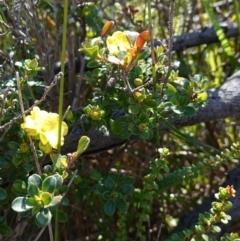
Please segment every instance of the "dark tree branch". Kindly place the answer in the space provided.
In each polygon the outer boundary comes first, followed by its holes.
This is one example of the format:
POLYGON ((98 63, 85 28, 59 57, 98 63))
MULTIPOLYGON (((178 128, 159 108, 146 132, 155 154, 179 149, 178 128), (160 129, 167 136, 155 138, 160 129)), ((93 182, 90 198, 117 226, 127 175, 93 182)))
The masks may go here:
MULTIPOLYGON (((199 46, 203 44, 210 44, 219 42, 218 38, 215 31, 213 27, 206 27, 204 28, 190 33, 182 34, 184 35, 174 37, 173 46, 173 50, 176 51, 180 51, 188 48, 193 47, 199 46)), ((227 38, 237 37, 240 33, 239 34, 237 23, 221 23, 220 25, 224 31, 225 34, 227 38)), ((155 46, 161 45, 161 41, 155 41, 155 46)), ((166 43, 165 39, 162 43, 166 43)))
MULTIPOLYGON (((199 109, 199 111, 193 116, 184 121, 176 121, 173 125, 180 127, 187 126, 203 122, 230 117, 240 115, 240 87, 239 89, 240 81, 240 71, 238 71, 224 83, 221 87, 216 89, 212 89, 208 91, 208 99, 205 107, 199 109)), ((86 153, 91 153, 108 149, 113 147, 124 143, 124 140, 123 140, 111 135, 110 136, 106 136, 96 131, 92 131, 88 133, 85 133, 76 127, 65 139, 65 143, 62 149, 62 152, 65 153, 76 151, 77 144, 79 139, 83 135, 88 135, 91 140, 91 144, 86 153)), ((162 127, 163 131, 165 129, 163 125, 162 127)), ((123 115, 119 112, 119 116, 123 115)))

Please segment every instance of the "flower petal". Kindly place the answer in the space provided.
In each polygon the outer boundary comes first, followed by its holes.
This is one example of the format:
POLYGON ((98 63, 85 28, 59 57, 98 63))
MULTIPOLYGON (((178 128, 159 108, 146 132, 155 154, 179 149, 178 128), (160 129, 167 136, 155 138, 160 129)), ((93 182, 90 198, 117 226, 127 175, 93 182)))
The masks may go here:
POLYGON ((108 50, 112 54, 117 55, 119 51, 125 51, 129 48, 131 47, 130 41, 129 40, 125 33, 120 31, 117 31, 113 33, 113 35, 108 37, 106 41, 108 50))

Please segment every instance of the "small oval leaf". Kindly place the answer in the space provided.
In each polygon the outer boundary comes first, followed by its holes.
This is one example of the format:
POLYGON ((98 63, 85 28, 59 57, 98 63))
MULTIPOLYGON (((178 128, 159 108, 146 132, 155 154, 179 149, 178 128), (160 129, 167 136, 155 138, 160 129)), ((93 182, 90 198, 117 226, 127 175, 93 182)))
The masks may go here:
POLYGON ((116 203, 113 201, 111 200, 107 202, 104 206, 104 212, 109 216, 113 215, 116 209, 116 203))
POLYGON ((67 222, 68 221, 68 217, 66 213, 61 210, 58 210, 58 222, 63 223, 67 222))
POLYGON ((52 193, 55 191, 57 185, 57 181, 55 177, 56 176, 50 176, 46 178, 43 182, 42 187, 42 191, 52 193))
POLYGON ((126 211, 128 207, 127 203, 126 202, 123 198, 120 198, 116 200, 116 204, 117 208, 121 211, 126 211))
POLYGON ((1 188, 0 189, 0 200, 5 200, 3 199, 7 198, 7 194, 5 190, 1 188))
POLYGON ((125 184, 119 187, 119 192, 124 196, 126 196, 130 194, 133 190, 133 186, 129 184, 125 184))
POLYGON ((52 199, 52 195, 51 194, 47 192, 43 192, 42 194, 41 192, 41 199, 43 202, 44 206, 47 205, 49 205, 51 203, 52 199))
POLYGON ((40 211, 36 214, 35 219, 35 223, 40 227, 44 227, 48 225, 48 224, 51 220, 52 216, 51 212, 47 209, 44 209, 40 211))
POLYGON ((35 174, 31 175, 28 179, 28 185, 34 185, 38 187, 39 188, 41 188, 42 184, 42 179, 38 174, 35 174))
POLYGON ((14 211, 19 212, 24 212, 28 210, 32 209, 32 206, 29 206, 27 203, 27 198, 25 197, 18 197, 14 199, 11 206, 14 211))
POLYGON ((10 236, 12 233, 12 231, 10 227, 5 224, 1 224, 3 225, 0 225, 0 234, 3 236, 10 236))
POLYGON ((39 188, 36 186, 32 184, 30 184, 29 186, 28 184, 28 187, 27 191, 28 189, 28 194, 33 197, 36 195, 38 196, 39 194, 39 188))
POLYGON ((115 189, 116 185, 115 181, 111 178, 107 178, 105 181, 105 183, 104 183, 106 188, 111 191, 115 189))

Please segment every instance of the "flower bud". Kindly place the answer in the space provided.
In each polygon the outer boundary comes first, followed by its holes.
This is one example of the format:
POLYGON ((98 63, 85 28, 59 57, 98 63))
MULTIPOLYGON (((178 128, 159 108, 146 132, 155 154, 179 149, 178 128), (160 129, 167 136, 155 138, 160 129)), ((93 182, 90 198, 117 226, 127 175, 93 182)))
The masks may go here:
POLYGON ((19 148, 21 153, 27 153, 28 152, 30 148, 28 144, 27 143, 23 143, 19 146, 21 147, 19 148))
POLYGON ((101 37, 104 37, 110 32, 114 25, 114 21, 109 21, 107 22, 106 22, 102 29, 101 33, 101 37))

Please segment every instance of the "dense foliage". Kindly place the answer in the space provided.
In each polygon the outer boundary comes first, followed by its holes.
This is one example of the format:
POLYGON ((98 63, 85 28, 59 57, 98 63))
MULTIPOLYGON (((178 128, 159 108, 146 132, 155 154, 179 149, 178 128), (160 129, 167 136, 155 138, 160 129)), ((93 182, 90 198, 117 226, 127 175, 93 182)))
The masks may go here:
POLYGON ((239 39, 227 39, 218 23, 224 21, 228 23, 236 22, 240 27, 239 4, 234 0, 230 3, 200 0, 187 1, 183 0, 171 1, 136 1, 39 1, 0 1, 0 8, 1 62, 0 77, 0 177, 1 181, 0 194, 0 234, 3 240, 74 240, 186 240, 239 240, 238 229, 222 234, 220 223, 227 224, 232 218, 226 213, 232 206, 231 200, 235 197, 235 188, 231 186, 217 188, 225 172, 236 166, 240 150, 237 119, 215 121, 178 129, 176 123, 187 119, 196 114, 200 107, 204 108, 207 100, 207 90, 221 85, 238 67, 237 55, 239 46, 239 39), (174 36, 196 30, 209 24, 213 25, 219 39, 217 43, 173 52, 174 36), (208 212, 199 215, 198 222, 178 233, 174 232, 180 217, 214 192, 216 197, 208 212), (113 135, 123 140, 122 145, 107 151, 83 155, 93 140, 86 135, 96 131, 101 132, 103 137, 113 135), (77 149, 71 153, 63 153, 64 141, 76 128, 85 133, 74 145, 77 149))

